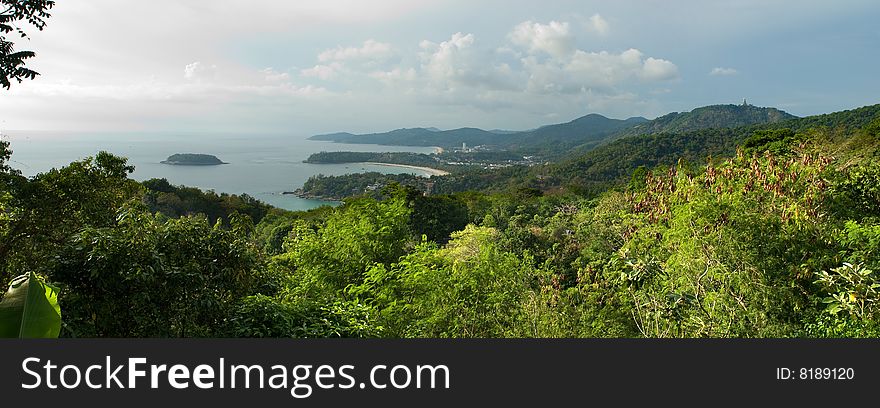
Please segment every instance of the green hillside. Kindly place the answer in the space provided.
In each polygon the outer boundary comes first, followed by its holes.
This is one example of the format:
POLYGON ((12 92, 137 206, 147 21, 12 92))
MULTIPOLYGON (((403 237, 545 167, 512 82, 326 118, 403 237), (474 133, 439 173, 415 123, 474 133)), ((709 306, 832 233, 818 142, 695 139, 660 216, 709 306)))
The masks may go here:
POLYGON ((751 125, 769 123, 776 123, 796 118, 796 117, 778 109, 752 106, 753 105, 712 105, 694 109, 689 112, 676 112, 665 115, 648 122, 633 127, 623 134, 630 135, 665 133, 679 133, 704 129, 736 128, 751 125))
POLYGON ((757 132, 766 132, 781 129, 791 129, 792 138, 801 142, 812 141, 826 146, 829 151, 838 151, 838 155, 850 155, 856 152, 873 151, 877 141, 872 141, 866 129, 880 117, 880 104, 854 110, 787 120, 783 122, 728 128, 678 132, 666 132, 625 137, 583 153, 575 152, 560 161, 532 170, 526 185, 548 189, 562 187, 584 194, 594 194, 602 192, 611 185, 627 181, 632 172, 641 167, 650 169, 660 165, 671 165, 681 160, 689 166, 696 167, 704 166, 708 157, 732 157, 738 148, 757 132), (842 145, 852 145, 849 150, 842 145))

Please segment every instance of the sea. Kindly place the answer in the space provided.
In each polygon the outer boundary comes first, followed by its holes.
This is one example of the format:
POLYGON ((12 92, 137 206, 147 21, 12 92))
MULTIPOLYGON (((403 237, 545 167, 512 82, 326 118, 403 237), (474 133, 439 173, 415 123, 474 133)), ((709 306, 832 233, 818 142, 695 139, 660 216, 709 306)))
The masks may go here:
POLYGON ((427 176, 422 170, 359 163, 349 164, 311 164, 302 162, 313 153, 325 151, 396 152, 432 153, 435 149, 428 147, 388 146, 338 143, 308 140, 308 135, 272 134, 166 132, 137 133, 131 132, 61 132, 39 131, 3 131, 2 139, 9 141, 13 152, 10 165, 19 170, 26 176, 32 176, 105 151, 128 158, 128 163, 136 167, 132 178, 139 181, 155 178, 164 178, 174 185, 183 185, 221 193, 246 194, 276 207, 291 210, 305 210, 338 203, 300 198, 283 192, 291 192, 303 186, 309 177, 317 175, 339 175, 372 171, 389 174, 408 173, 427 176), (162 160, 175 153, 210 154, 229 164, 213 166, 180 166, 161 164, 162 160))

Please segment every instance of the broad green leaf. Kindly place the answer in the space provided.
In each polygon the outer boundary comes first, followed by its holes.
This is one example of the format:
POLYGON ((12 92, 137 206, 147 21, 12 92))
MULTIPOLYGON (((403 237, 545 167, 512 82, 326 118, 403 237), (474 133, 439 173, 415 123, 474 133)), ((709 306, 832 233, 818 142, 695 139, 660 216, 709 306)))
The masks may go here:
POLYGON ((12 281, 8 290, 0 302, 0 338, 57 338, 60 332, 61 324, 61 316, 60 307, 57 300, 58 288, 43 282, 32 273, 20 276, 12 281))

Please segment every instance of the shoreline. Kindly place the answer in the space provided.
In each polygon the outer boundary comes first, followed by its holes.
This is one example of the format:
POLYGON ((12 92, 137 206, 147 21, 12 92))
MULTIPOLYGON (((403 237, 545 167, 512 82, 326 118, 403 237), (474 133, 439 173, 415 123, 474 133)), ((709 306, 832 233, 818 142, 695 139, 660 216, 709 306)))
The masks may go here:
POLYGON ((404 168, 419 170, 423 171, 427 173, 432 176, 441 176, 450 174, 450 172, 433 168, 410 165, 400 164, 385 163, 375 162, 362 162, 363 164, 367 164, 384 166, 404 168))

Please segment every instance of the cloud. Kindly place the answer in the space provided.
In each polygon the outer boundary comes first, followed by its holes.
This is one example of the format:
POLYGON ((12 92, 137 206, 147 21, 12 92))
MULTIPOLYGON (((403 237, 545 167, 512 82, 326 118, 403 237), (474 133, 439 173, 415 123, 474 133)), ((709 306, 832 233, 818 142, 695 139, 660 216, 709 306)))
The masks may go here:
POLYGON ((589 27, 594 31, 599 34, 604 36, 608 34, 610 30, 610 26, 608 22, 599 14, 595 14, 589 18, 589 27))
POLYGON ((737 70, 733 68, 717 67, 712 69, 709 73, 710 76, 730 76, 739 74, 738 70, 737 70))
MULTIPOLYGON (((108 20, 113 36, 107 36, 104 30, 90 29, 110 0, 65 5, 68 14, 59 12, 46 35, 61 31, 49 43, 35 37, 34 49, 41 51, 38 69, 43 75, 37 80, 14 89, 0 105, 5 120, 15 127, 26 119, 36 127, 44 125, 23 107, 50 104, 53 111, 65 112, 66 106, 89 106, 96 112, 148 126, 160 126, 166 116, 185 117, 196 126, 212 126, 209 117, 247 126, 266 118, 283 123, 300 114, 303 126, 341 126, 332 111, 364 112, 349 121, 417 122, 420 118, 458 123, 495 117, 513 121, 554 112, 565 118, 588 109, 613 114, 616 110, 629 112, 652 96, 649 91, 678 76, 678 67, 662 55, 646 55, 634 48, 604 49, 586 42, 578 47, 576 33, 594 38, 611 33, 609 22, 599 14, 574 20, 515 20, 514 24, 481 26, 479 32, 451 29, 446 25, 396 28, 400 41, 376 37, 375 24, 394 24, 393 20, 417 11, 416 20, 433 8, 410 0, 392 0, 366 3, 358 0, 277 2, 255 0, 257 7, 238 0, 216 0, 208 3, 158 1, 165 6, 162 26, 140 27, 132 15, 141 15, 152 6, 134 2, 120 20, 108 20), (247 21, 247 29, 232 31, 224 28, 235 22, 247 21), (421 37, 414 41, 404 39, 440 30, 446 35, 421 37), (405 6, 409 11, 392 11, 393 6, 405 6), (372 31, 361 38, 349 36, 372 31), (443 106, 436 110, 422 105, 443 106)), ((93 126, 82 119, 80 126, 93 126)))
POLYGON ((348 47, 338 46, 332 49, 328 49, 318 54, 317 59, 319 63, 313 67, 300 70, 300 77, 315 78, 325 81, 333 80, 347 75, 364 74, 385 64, 395 53, 391 44, 379 42, 369 38, 360 46, 348 47))
MULTIPOLYGON (((441 42, 426 40, 419 42, 418 65, 409 65, 405 52, 399 63, 388 69, 372 71, 366 76, 382 85, 382 91, 395 96, 406 95, 416 98, 419 103, 446 105, 465 104, 483 110, 514 109, 534 111, 560 109, 558 103, 601 108, 624 103, 641 104, 639 94, 632 89, 678 78, 679 68, 669 60, 645 55, 642 51, 632 48, 620 52, 580 50, 575 47, 575 39, 569 28, 569 23, 552 21, 546 24, 527 21, 515 26, 507 37, 508 43, 483 48, 474 34, 458 32, 441 42)), ((644 90, 648 95, 652 87, 644 90)), ((358 72, 346 72, 357 76, 358 72)))
POLYGON ((475 47, 475 35, 459 33, 452 34, 449 40, 438 43, 425 40, 420 43, 421 52, 419 54, 421 61, 420 71, 426 80, 438 91, 454 90, 461 87, 468 88, 490 90, 502 90, 511 91, 521 89, 521 85, 516 82, 524 78, 514 78, 517 74, 509 64, 495 60, 492 53, 475 47))
POLYGON ((265 80, 269 82, 286 82, 290 80, 290 75, 284 71, 284 73, 276 71, 271 67, 259 71, 265 75, 265 80))
POLYGON ((468 52, 474 43, 475 39, 474 34, 464 34, 459 32, 454 34, 451 38, 438 44, 425 40, 420 43, 419 47, 423 50, 420 55, 423 62, 422 68, 428 75, 437 80, 453 79, 460 74, 469 69, 469 57, 468 52))
POLYGON ((528 88, 531 92, 544 93, 561 93, 565 94, 580 93, 589 90, 611 94, 618 92, 617 87, 636 81, 649 83, 670 80, 676 78, 678 74, 677 66, 669 61, 646 56, 638 49, 629 49, 620 53, 613 53, 605 51, 589 52, 578 50, 568 59, 547 61, 543 62, 532 56, 523 59, 524 70, 529 74, 528 88))
POLYGON ((216 76, 217 70, 217 65, 207 65, 197 61, 192 63, 188 64, 184 67, 184 78, 188 80, 198 80, 202 79, 209 78, 216 76))
POLYGON ((678 77, 678 69, 676 65, 667 60, 648 57, 644 62, 640 77, 649 81, 662 81, 674 79, 678 77))
MULTIPOLYGON (((592 92, 603 92, 609 95, 621 92, 615 88, 633 80, 644 83, 673 80, 678 77, 678 67, 669 60, 645 56, 640 50, 632 48, 618 53, 606 51, 589 51, 578 49, 568 22, 552 21, 546 24, 527 21, 516 25, 507 37, 510 43, 525 50, 528 54, 520 57, 521 69, 527 78, 526 92, 570 94, 592 92)), ((597 13, 587 20, 588 27, 600 35, 607 35, 610 29, 608 22, 597 13)), ((515 55, 508 47, 500 47, 497 52, 515 55)))
POLYGON ((570 31, 570 26, 568 22, 562 22, 552 21, 548 24, 537 23, 530 21, 526 21, 514 27, 513 31, 509 33, 508 38, 513 44, 522 47, 531 53, 543 52, 557 58, 564 57, 571 54, 574 50, 574 37, 570 31))
POLYGON ((323 52, 318 56, 318 60, 322 62, 337 61, 360 60, 385 60, 393 55, 393 47, 389 44, 383 43, 370 39, 364 42, 363 46, 359 47, 338 47, 334 49, 330 49, 323 52))
POLYGON ((398 83, 404 83, 413 82, 418 79, 418 72, 413 68, 403 69, 398 67, 388 71, 376 71, 369 74, 369 77, 380 81, 388 85, 392 85, 398 83))
POLYGON ((315 65, 314 67, 301 70, 300 75, 304 77, 314 77, 323 80, 330 80, 336 77, 343 69, 343 64, 336 62, 326 65, 315 65))

